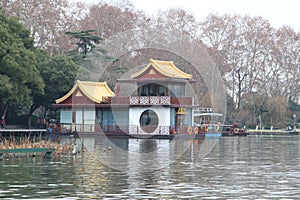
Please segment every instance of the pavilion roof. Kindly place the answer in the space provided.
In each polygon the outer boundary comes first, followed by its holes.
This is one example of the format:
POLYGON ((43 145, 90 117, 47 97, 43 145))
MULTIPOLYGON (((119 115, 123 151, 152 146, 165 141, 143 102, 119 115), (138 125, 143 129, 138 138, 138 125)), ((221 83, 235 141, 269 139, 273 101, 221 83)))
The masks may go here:
POLYGON ((101 82, 83 81, 77 80, 74 86, 73 87, 67 94, 60 98, 54 101, 58 104, 66 100, 67 99, 79 88, 82 93, 91 100, 95 102, 96 103, 101 103, 102 100, 103 102, 103 97, 114 96, 116 96, 115 95, 109 87, 106 82, 101 82))
POLYGON ((173 78, 186 79, 190 80, 194 77, 190 74, 188 74, 182 71, 174 65, 173 61, 166 61, 150 59, 150 61, 148 65, 141 70, 140 71, 133 74, 131 76, 132 79, 137 78, 141 76, 146 72, 152 67, 160 73, 165 76, 169 78, 173 78))

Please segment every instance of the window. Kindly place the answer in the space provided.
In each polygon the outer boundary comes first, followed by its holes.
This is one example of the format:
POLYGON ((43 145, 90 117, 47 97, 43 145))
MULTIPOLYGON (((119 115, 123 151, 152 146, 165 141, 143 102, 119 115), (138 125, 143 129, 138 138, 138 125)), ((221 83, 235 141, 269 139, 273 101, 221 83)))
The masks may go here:
POLYGON ((61 110, 60 117, 60 121, 62 124, 65 123, 72 123, 72 111, 70 110, 61 110))
POLYGON ((95 122, 95 111, 91 110, 84 110, 84 124, 94 124, 95 122))
POLYGON ((148 133, 151 133, 155 131, 158 125, 158 117, 156 113, 152 110, 148 109, 141 114, 140 119, 140 125, 143 130, 148 133))
POLYGON ((139 87, 139 95, 142 96, 166 96, 167 94, 167 88, 165 86, 158 84, 146 84, 139 87))

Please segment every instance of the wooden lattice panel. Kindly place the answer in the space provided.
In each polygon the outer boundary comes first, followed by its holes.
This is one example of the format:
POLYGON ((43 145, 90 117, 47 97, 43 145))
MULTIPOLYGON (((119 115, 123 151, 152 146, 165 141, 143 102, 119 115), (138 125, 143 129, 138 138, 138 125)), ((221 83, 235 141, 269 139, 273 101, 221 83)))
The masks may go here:
POLYGON ((130 103, 131 105, 135 105, 139 104, 139 97, 131 96, 130 99, 130 103))
POLYGON ((130 125, 129 128, 129 134, 137 134, 137 126, 135 125, 130 125))
POLYGON ((170 131, 168 126, 161 126, 160 129, 160 134, 163 135, 169 135, 170 131))
POLYGON ((140 99, 140 104, 143 105, 149 105, 149 97, 147 96, 141 96, 140 99))
POLYGON ((160 101, 161 105, 169 105, 170 103, 170 97, 168 96, 162 96, 161 98, 160 96, 160 101))
POLYGON ((159 105, 160 101, 159 103, 160 97, 156 96, 150 96, 150 104, 153 105, 159 105))

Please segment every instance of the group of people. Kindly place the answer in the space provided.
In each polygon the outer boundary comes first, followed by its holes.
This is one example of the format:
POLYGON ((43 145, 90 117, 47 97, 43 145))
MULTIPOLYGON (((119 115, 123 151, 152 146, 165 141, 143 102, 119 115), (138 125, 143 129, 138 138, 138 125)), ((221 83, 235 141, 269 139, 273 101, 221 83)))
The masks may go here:
POLYGON ((41 119, 40 116, 37 120, 37 127, 40 128, 46 128, 47 127, 47 123, 46 118, 41 119))
MULTIPOLYGON (((43 120, 40 118, 38 118, 37 123, 38 128, 46 128, 47 124, 47 122, 45 118, 43 120)), ((1 118, 1 129, 4 129, 6 124, 5 118, 3 115, 1 118)))
MULTIPOLYGON (((40 128, 46 128, 48 127, 48 123, 44 117, 44 119, 38 118, 37 121, 37 127, 40 128)), ((1 129, 4 129, 6 124, 5 118, 3 115, 1 118, 1 129)))

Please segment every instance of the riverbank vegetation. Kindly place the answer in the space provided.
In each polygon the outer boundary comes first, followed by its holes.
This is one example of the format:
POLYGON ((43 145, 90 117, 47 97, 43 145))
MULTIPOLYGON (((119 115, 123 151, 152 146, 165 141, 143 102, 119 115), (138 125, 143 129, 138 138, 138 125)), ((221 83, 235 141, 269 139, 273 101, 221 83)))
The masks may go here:
MULTIPOLYGON (((96 4, 72 3, 66 0, 41 1, 21 0, 0 1, 1 10, 0 15, 0 48, 0 115, 6 117, 8 124, 23 124, 27 126, 32 126, 31 116, 54 118, 56 113, 50 108, 55 99, 61 96, 72 87, 80 69, 84 68, 85 56, 78 58, 78 51, 73 51, 81 44, 75 34, 84 30, 96 37, 100 47, 102 42, 112 36, 134 28, 152 27, 173 29, 192 36, 200 44, 204 46, 220 70, 227 93, 227 123, 238 123, 253 128, 261 115, 265 126, 284 127, 295 122, 299 122, 300 112, 299 100, 300 88, 300 33, 288 26, 273 28, 269 21, 259 16, 255 17, 236 15, 218 15, 212 14, 200 21, 187 11, 180 9, 171 9, 149 17, 141 11, 136 9, 129 1, 100 1, 96 4)), ((138 50, 136 58, 127 62, 121 58, 112 65, 111 69, 98 78, 104 79, 114 89, 115 79, 123 75, 127 70, 142 58, 149 58, 173 60, 178 67, 187 66, 187 62, 169 52, 161 53, 155 50, 138 50)), ((204 86, 195 93, 205 106, 210 106, 208 92, 204 86)), ((100 48, 102 53, 106 54, 105 49, 100 48)))

